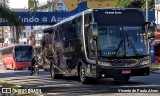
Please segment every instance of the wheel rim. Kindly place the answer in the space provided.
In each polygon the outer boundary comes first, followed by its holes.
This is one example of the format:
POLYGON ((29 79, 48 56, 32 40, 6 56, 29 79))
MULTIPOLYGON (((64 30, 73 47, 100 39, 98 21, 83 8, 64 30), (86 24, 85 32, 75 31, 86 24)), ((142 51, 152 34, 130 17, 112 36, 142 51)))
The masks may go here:
POLYGON ((38 70, 36 68, 35 70, 35 74, 37 77, 38 73, 38 70))
POLYGON ((83 68, 81 66, 80 77, 81 81, 83 82, 85 79, 85 73, 83 68))
POLYGON ((54 79, 54 70, 52 66, 51 69, 51 75, 54 79))

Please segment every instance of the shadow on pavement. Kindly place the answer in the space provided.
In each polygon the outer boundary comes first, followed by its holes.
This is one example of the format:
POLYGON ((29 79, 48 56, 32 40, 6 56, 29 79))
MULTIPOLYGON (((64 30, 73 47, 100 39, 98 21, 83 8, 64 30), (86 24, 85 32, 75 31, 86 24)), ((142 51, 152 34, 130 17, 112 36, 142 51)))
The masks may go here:
MULTIPOLYGON (((65 77, 61 79, 53 79, 53 82, 39 82, 39 84, 37 84, 41 86, 33 85, 27 88, 34 88, 41 89, 42 91, 42 93, 57 93, 62 95, 60 96, 67 96, 65 95, 71 96, 71 94, 76 94, 76 96, 85 95, 99 94, 112 93, 116 93, 120 92, 117 90, 121 89, 125 90, 130 89, 143 89, 152 88, 150 87, 139 87, 138 85, 144 84, 141 82, 135 82, 131 81, 127 82, 116 83, 111 79, 103 79, 99 80, 95 79, 90 79, 90 80, 87 85, 81 84, 78 80, 77 82, 77 78, 73 77, 65 77), (137 87, 134 86, 137 85, 137 87)), ((159 86, 158 88, 160 89, 159 86)), ((52 80, 51 78, 50 80, 52 80)))
MULTIPOLYGON (((157 87, 154 83, 151 84, 156 86, 150 86, 152 85, 147 83, 149 82, 145 82, 145 79, 148 77, 134 78, 130 78, 132 79, 128 82, 123 82, 115 83, 114 80, 109 78, 105 79, 99 79, 101 80, 95 79, 89 79, 89 80, 88 84, 85 85, 80 82, 79 82, 77 77, 63 77, 59 79, 52 79, 49 74, 50 73, 41 71, 39 76, 30 76, 28 71, 27 70, 19 71, 20 70, 14 72, 0 73, 0 78, 7 78, 9 79, 8 80, 16 82, 17 84, 21 83, 20 85, 24 87, 25 88, 37 88, 42 90, 42 93, 53 93, 57 95, 55 96, 59 96, 56 94, 60 94, 60 96, 75 96, 87 95, 111 93, 118 93, 119 91, 119 89, 127 90, 128 89, 132 90, 133 89, 147 89, 148 91, 148 88, 158 90, 159 90, 160 93, 160 87, 158 84, 157 87), (12 77, 14 78, 9 78, 7 77, 12 77), (143 86, 144 85, 146 86, 143 86)), ((157 78, 157 75, 156 74, 152 75, 156 78, 157 78)), ((52 95, 45 95, 48 96, 54 96, 52 95)), ((151 78, 151 80, 154 80, 154 78, 151 78)))
MULTIPOLYGON (((13 71, 15 70, 6 70, 6 72, 4 73, 0 73, 0 78, 14 77, 28 76, 30 76, 30 74, 28 70, 19 69, 17 70, 13 71)), ((49 75, 47 73, 40 71, 40 74, 38 74, 42 76, 43 75, 49 75)))

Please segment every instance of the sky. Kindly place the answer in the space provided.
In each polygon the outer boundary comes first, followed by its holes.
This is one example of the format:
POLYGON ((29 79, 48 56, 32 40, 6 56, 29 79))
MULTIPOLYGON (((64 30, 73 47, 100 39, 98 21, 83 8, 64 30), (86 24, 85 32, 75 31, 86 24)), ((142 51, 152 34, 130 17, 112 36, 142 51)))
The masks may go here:
MULTIPOLYGON (((9 6, 12 8, 28 8, 28 0, 9 0, 9 6)), ((41 3, 46 1, 48 0, 37 0, 41 3)))

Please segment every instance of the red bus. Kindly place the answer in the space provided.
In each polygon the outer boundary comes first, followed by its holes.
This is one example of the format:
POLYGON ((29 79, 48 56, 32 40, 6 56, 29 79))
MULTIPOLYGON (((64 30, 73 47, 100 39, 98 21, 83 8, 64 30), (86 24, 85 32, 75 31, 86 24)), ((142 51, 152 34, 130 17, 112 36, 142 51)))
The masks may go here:
POLYGON ((156 45, 155 46, 155 61, 156 65, 158 63, 160 63, 160 45, 158 44, 156 45))
POLYGON ((15 45, 13 46, 12 46, 4 48, 1 50, 2 54, 2 63, 5 69, 14 69, 12 70, 19 69, 27 68, 31 65, 31 61, 34 55, 34 50, 32 46, 30 45, 15 45))
MULTIPOLYGON (((154 46, 155 58, 154 57, 155 61, 156 64, 160 63, 160 29, 157 29, 157 33, 154 39, 155 43, 154 46)), ((158 27, 158 26, 157 25, 157 27, 158 27)))

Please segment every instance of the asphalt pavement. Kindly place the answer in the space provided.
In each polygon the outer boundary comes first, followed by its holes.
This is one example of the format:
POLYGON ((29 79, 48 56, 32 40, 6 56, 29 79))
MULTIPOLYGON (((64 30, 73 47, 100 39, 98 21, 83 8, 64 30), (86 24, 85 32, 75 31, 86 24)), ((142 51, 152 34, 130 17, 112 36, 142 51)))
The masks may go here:
POLYGON ((33 89, 33 88, 42 90, 42 92, 41 96, 126 96, 138 96, 136 95, 143 96, 160 96, 160 74, 156 74, 160 72, 160 71, 159 71, 155 73, 154 72, 152 73, 148 76, 143 76, 131 77, 129 82, 117 83, 115 83, 113 79, 110 78, 98 80, 96 79, 91 79, 89 83, 85 85, 81 84, 82 83, 78 81, 76 77, 64 77, 60 79, 53 79, 51 78, 49 73, 42 70, 40 70, 40 75, 38 76, 30 76, 28 70, 4 70, 3 66, 0 66, 0 80, 6 81, 14 84, 22 86, 24 88, 33 89), (146 90, 151 90, 156 92, 146 92, 146 90), (132 92, 132 90, 137 90, 136 94, 132 92))

